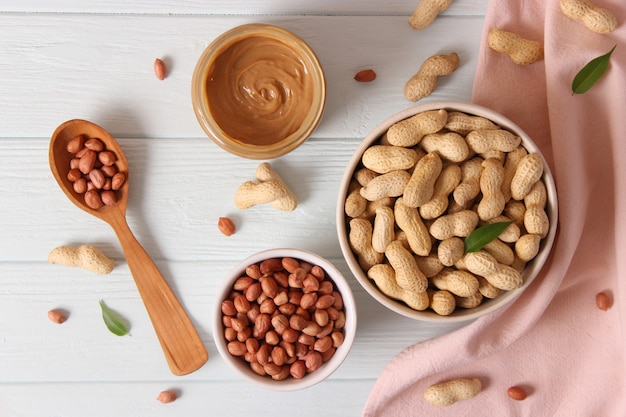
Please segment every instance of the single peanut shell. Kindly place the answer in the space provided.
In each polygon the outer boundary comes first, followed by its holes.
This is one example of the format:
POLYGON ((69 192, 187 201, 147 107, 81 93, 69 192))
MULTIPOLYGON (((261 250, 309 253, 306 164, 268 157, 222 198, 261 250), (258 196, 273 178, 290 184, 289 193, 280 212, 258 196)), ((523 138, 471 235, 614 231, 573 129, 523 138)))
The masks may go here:
POLYGON ((431 283, 440 290, 446 290, 460 297, 469 297, 478 291, 479 287, 479 283, 477 278, 469 272, 450 268, 445 268, 438 274, 431 278, 431 283))
POLYGON ((479 283, 479 287, 478 290, 480 294, 485 297, 491 299, 498 297, 503 291, 497 288, 488 282, 485 278, 480 276, 476 276, 479 283))
POLYGON ((425 60, 420 68, 407 82, 404 87, 404 95, 407 100, 415 102, 431 94, 436 88, 439 76, 451 75, 459 67, 460 61, 458 55, 454 52, 448 55, 435 55, 430 57, 425 60))
POLYGON ((482 387, 480 380, 476 378, 461 378, 435 384, 427 388, 424 393, 425 400, 434 406, 443 407, 451 405, 458 401, 472 398, 480 392, 482 387))
POLYGON ((417 209, 404 204, 404 200, 401 196, 396 202, 394 208, 394 215, 396 223, 400 229, 404 232, 409 246, 416 255, 423 256, 427 256, 431 253, 432 242, 427 228, 423 222, 421 217, 417 209))
POLYGON ((399 286, 404 289, 413 292, 425 292, 428 286, 428 281, 424 274, 420 271, 416 261, 412 253, 403 246, 401 242, 397 241, 393 241, 386 247, 385 255, 390 265, 394 268, 396 281, 399 286))
POLYGON ((404 189, 403 198, 406 205, 414 208, 419 207, 430 200, 434 192, 434 186, 437 179, 442 170, 443 165, 441 159, 437 153, 430 153, 419 160, 404 189))
POLYGON ((453 294, 447 291, 443 290, 436 291, 430 290, 428 292, 429 296, 430 304, 431 309, 436 313, 442 316, 447 316, 451 314, 455 311, 456 305, 456 300, 453 294))
POLYGON ((478 214, 472 210, 463 210, 458 212, 441 216, 432 223, 429 230, 432 236, 439 240, 444 240, 455 236, 460 237, 467 237, 476 227, 479 221, 478 214))
POLYGON ((453 197, 455 201, 459 206, 463 206, 476 197, 477 197, 480 192, 480 177, 483 169, 482 164, 483 159, 479 157, 476 157, 461 164, 461 183, 457 186, 453 192, 453 197))
POLYGON ((284 211, 293 211, 297 206, 297 200, 294 194, 287 186, 277 172, 274 171, 269 163, 262 163, 257 167, 256 174, 258 182, 252 181, 247 181, 240 185, 235 195, 235 205, 240 209, 247 209, 259 204, 263 204, 270 203, 274 208, 284 211))
POLYGON ((114 264, 114 260, 107 257, 101 250, 94 246, 85 244, 77 247, 69 246, 61 246, 54 249, 48 254, 48 261, 53 264, 58 264, 69 267, 81 267, 97 274, 108 274, 113 270, 114 264))
POLYGON ((411 175, 406 171, 402 170, 398 170, 377 176, 367 183, 360 191, 361 195, 366 199, 370 201, 375 201, 387 197, 397 197, 402 195, 411 177, 411 175))
POLYGON ((418 160, 418 153, 413 149, 395 146, 381 145, 370 146, 363 154, 362 162, 365 167, 377 173, 382 174, 398 170, 407 170, 415 166, 418 160))
POLYGON ((592 31, 603 34, 611 33, 617 26, 617 20, 615 15, 609 10, 595 6, 591 2, 584 0, 560 0, 560 8, 565 15, 573 19, 581 21, 586 27, 592 31))
POLYGON ((470 155, 470 150, 466 141, 460 134, 453 132, 437 133, 425 135, 420 144, 423 149, 428 153, 437 152, 441 158, 452 162, 459 163, 465 161, 470 155))
POLYGON ((539 60, 543 59, 544 53, 543 45, 539 42, 526 39, 517 34, 501 30, 497 28, 493 28, 488 35, 488 44, 490 48, 497 52, 507 54, 517 65, 529 65, 539 60))
POLYGON ((509 265, 509 266, 513 264, 515 257, 515 253, 511 247, 506 243, 497 238, 484 245, 482 249, 493 256, 500 264, 509 265))
POLYGON ((541 156, 536 153, 531 153, 521 158, 511 182, 511 195, 514 200, 522 200, 530 191, 533 185, 540 179, 543 174, 543 162, 541 156))
POLYGON ((427 256, 417 256, 416 259, 418 266, 427 278, 431 278, 440 272, 445 266, 441 263, 436 254, 431 254, 427 256))
POLYGON ((541 235, 531 234, 525 234, 520 237, 515 244, 515 253, 519 258, 525 262, 527 262, 535 258, 539 251, 541 239, 541 235))
POLYGON ((372 245, 373 226, 368 220, 357 218, 351 220, 349 224, 350 229, 348 234, 349 242, 351 247, 357 255, 360 266, 366 271, 374 265, 383 262, 384 255, 375 251, 372 245))
POLYGON ((423 219, 428 220, 436 218, 443 214, 448 207, 450 201, 449 197, 461 180, 461 168, 456 164, 451 164, 443 168, 435 183, 432 198, 427 202, 419 207, 419 212, 423 219))
POLYGON ((387 247, 395 238, 395 221, 393 209, 387 206, 376 208, 376 214, 374 220, 372 240, 372 245, 375 250, 380 253, 384 253, 387 247))
POLYGON ((468 297, 463 297, 455 296, 456 305, 461 308, 470 309, 475 308, 482 304, 484 296, 478 291, 472 295, 468 297))
POLYGON ((437 255, 439 260, 443 265, 448 266, 452 266, 456 264, 463 256, 465 251, 464 245, 464 241, 457 237, 451 237, 440 242, 437 248, 437 255))
POLYGON ((395 146, 410 147, 417 145, 425 135, 438 132, 444 127, 447 121, 448 113, 444 108, 438 110, 434 110, 422 112, 396 123, 389 128, 386 135, 386 139, 390 144, 395 146))
POLYGON ((482 251, 467 253, 464 258, 464 263, 468 270, 474 274, 484 277, 490 283, 499 289, 507 291, 519 288, 523 285, 523 279, 519 271, 510 266, 501 264, 492 256, 486 252, 482 251))
POLYGON ((445 126, 446 129, 457 133, 463 136, 465 136, 472 131, 486 129, 498 129, 499 127, 494 123, 488 119, 480 116, 472 116, 462 112, 456 111, 452 111, 448 113, 448 120, 445 126))
POLYGON ((517 169, 521 160, 528 154, 527 150, 523 146, 519 146, 519 147, 512 151, 507 153, 505 158, 504 167, 504 177, 501 190, 504 196, 506 201, 510 200, 511 196, 511 183, 517 169))
POLYGON ((423 29, 431 25, 439 13, 447 9, 453 0, 421 0, 409 20, 410 26, 415 29, 423 29))
POLYGON ((497 216, 501 215, 506 205, 506 201, 502 192, 502 185, 504 178, 504 167, 498 160, 491 158, 483 161, 483 170, 480 179, 480 188, 482 193, 482 197, 477 207, 477 212, 480 220, 487 221, 497 216))
POLYGON ((360 187, 352 191, 347 195, 344 207, 345 214, 351 218, 355 218, 361 216, 366 209, 368 201, 360 194, 360 187))
POLYGON ((475 153, 482 154, 490 151, 511 152, 519 146, 521 142, 521 138, 506 130, 502 129, 486 129, 482 130, 475 130, 469 133, 466 138, 468 145, 475 153))
POLYGON ((402 301, 407 304, 410 308, 420 311, 426 310, 430 304, 427 292, 413 292, 405 290, 398 285, 396 281, 394 269, 388 264, 377 264, 370 268, 367 272, 368 277, 374 281, 382 293, 393 299, 402 301))

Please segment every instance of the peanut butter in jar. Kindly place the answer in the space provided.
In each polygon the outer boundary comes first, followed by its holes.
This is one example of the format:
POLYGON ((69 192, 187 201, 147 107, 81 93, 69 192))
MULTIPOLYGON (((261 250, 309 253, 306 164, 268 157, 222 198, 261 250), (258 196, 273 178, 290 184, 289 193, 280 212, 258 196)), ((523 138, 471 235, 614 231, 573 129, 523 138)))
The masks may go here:
POLYGON ((299 38, 284 29, 269 25, 253 24, 234 28, 215 40, 207 49, 199 61, 194 73, 192 96, 196 115, 205 132, 220 146, 231 153, 251 159, 265 159, 278 157, 294 149, 307 139, 320 121, 325 103, 325 80, 320 64, 311 49, 299 38))

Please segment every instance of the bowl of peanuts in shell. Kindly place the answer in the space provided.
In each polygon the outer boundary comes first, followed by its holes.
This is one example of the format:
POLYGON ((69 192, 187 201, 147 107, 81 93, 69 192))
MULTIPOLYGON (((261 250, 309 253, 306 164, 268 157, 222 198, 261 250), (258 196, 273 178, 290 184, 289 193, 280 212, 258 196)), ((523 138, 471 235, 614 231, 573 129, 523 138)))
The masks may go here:
POLYGON ((217 292, 213 314, 213 336, 220 355, 231 367, 247 380, 264 388, 276 391, 293 391, 307 388, 324 380, 337 370, 350 352, 356 333, 356 305, 349 284, 333 264, 316 254, 305 250, 286 248, 265 250, 251 255, 234 267, 222 282, 217 292))
POLYGON ((343 175, 337 201, 336 218, 338 236, 343 255, 354 277, 374 299, 398 314, 417 320, 442 323, 469 321, 511 304, 538 276, 548 257, 554 242, 558 221, 557 196, 553 178, 545 159, 532 139, 515 123, 493 110, 474 104, 458 102, 429 102, 409 108, 385 120, 366 136, 352 156, 343 175))

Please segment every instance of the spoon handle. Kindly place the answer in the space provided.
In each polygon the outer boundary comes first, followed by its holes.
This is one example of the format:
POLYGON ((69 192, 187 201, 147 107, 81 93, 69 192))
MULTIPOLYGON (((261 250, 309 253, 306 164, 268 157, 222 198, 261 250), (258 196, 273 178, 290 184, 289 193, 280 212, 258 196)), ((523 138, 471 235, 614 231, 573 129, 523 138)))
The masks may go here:
POLYGON ((152 323, 171 371, 175 375, 186 375, 200 368, 208 360, 208 353, 194 326, 166 281, 150 257, 132 233, 124 217, 116 216, 110 223, 118 237, 127 260, 128 265, 152 323))

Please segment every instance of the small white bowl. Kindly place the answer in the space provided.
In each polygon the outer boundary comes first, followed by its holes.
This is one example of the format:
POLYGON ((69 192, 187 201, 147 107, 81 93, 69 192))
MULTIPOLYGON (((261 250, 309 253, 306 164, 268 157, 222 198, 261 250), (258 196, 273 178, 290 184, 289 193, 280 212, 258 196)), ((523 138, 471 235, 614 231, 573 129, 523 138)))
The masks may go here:
POLYGON ((529 136, 511 120, 492 110, 475 104, 456 102, 431 102, 412 107, 392 116, 380 124, 366 136, 354 153, 346 168, 341 182, 336 209, 336 222, 338 235, 342 252, 351 271, 362 286, 375 300, 396 313, 416 320, 446 323, 469 321, 489 313, 513 302, 532 282, 540 272, 550 253, 556 234, 558 218, 557 195, 552 174, 539 149, 529 136), (522 274, 524 281, 523 286, 515 290, 504 292, 497 298, 483 301, 480 306, 470 309, 457 308, 452 314, 445 316, 440 315, 431 310, 419 311, 412 309, 402 302, 390 298, 381 292, 373 281, 369 279, 366 272, 361 268, 357 259, 349 244, 348 229, 344 207, 347 194, 354 171, 359 167, 363 153, 387 131, 393 124, 422 112, 443 109, 450 111, 459 111, 472 115, 485 117, 503 128, 512 132, 521 137, 522 145, 530 152, 535 152, 541 155, 544 162, 543 180, 547 190, 547 202, 546 209, 550 222, 549 232, 543 240, 538 254, 526 267, 522 274))
POLYGON ((314 385, 324 380, 337 370, 347 356, 353 344, 357 328, 356 305, 353 295, 348 283, 339 270, 327 260, 314 253, 305 250, 286 248, 279 248, 262 251, 254 254, 243 260, 229 272, 222 282, 216 294, 213 310, 213 336, 219 353, 232 369, 236 370, 245 379, 264 388, 277 391, 291 391, 300 390, 314 385), (336 350, 333 356, 318 369, 297 380, 292 377, 282 380, 274 380, 268 376, 262 376, 254 372, 244 359, 230 354, 227 348, 227 342, 224 336, 223 314, 221 307, 222 301, 226 300, 233 289, 234 282, 239 278, 245 275, 246 267, 271 258, 286 258, 291 258, 322 267, 326 273, 327 278, 333 282, 336 290, 341 294, 343 301, 343 309, 346 319, 345 326, 343 327, 344 341, 336 350))

